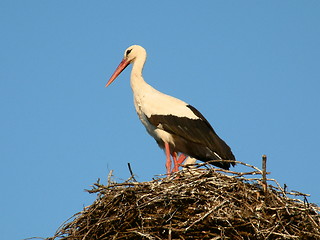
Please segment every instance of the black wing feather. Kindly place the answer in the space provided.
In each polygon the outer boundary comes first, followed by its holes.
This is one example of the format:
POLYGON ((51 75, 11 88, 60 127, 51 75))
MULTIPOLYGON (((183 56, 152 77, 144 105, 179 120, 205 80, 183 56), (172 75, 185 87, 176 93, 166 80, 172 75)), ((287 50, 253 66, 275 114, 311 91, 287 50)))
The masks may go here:
MULTIPOLYGON (((190 156, 203 161, 224 159, 222 160, 236 160, 230 148, 215 132, 211 125, 199 111, 190 105, 187 105, 199 119, 192 119, 185 117, 179 117, 172 115, 153 115, 148 119, 153 125, 170 133, 175 140, 175 151, 184 153, 190 156)), ((223 162, 221 163, 212 163, 215 165, 227 169, 230 167, 230 163, 223 162)))

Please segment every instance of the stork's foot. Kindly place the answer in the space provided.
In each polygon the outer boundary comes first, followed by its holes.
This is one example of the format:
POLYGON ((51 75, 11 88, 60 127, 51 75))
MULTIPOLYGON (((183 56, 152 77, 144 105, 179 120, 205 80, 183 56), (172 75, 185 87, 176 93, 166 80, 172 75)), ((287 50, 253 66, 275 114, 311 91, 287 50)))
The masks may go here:
POLYGON ((169 175, 172 173, 179 171, 179 166, 184 162, 187 157, 187 156, 182 153, 178 156, 177 152, 170 153, 170 147, 168 143, 165 143, 165 148, 166 160, 166 164, 165 164, 167 172, 167 175, 169 175), (171 157, 172 157, 174 165, 172 170, 171 171, 172 163, 171 157))
POLYGON ((182 153, 181 153, 177 161, 178 164, 180 165, 184 162, 187 157, 187 156, 182 153))
POLYGON ((177 159, 177 154, 175 151, 173 155, 172 154, 174 165, 174 167, 172 173, 175 172, 179 171, 179 166, 181 166, 181 165, 185 160, 187 157, 187 156, 181 153, 177 159))

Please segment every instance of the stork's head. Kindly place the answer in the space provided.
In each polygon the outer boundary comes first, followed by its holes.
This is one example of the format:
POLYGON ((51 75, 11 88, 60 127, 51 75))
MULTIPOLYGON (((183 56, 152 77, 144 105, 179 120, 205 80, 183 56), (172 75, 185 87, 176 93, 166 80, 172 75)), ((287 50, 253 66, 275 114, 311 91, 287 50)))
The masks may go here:
POLYGON ((124 58, 122 59, 125 59, 131 63, 135 61, 136 57, 141 56, 146 56, 146 50, 142 47, 138 45, 133 45, 131 46, 125 50, 124 54, 124 58))
POLYGON ((131 46, 125 50, 123 59, 111 77, 105 87, 109 86, 119 75, 130 63, 134 63, 135 61, 138 57, 142 57, 144 60, 146 57, 146 50, 142 47, 138 45, 133 45, 131 46))

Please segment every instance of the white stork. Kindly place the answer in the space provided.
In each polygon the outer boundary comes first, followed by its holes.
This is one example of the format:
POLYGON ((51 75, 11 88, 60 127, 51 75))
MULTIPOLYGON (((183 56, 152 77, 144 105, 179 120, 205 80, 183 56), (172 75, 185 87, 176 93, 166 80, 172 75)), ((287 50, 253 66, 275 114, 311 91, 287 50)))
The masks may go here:
MULTIPOLYGON (((178 99, 160 92, 155 89, 144 81, 142 74, 143 67, 145 63, 147 55, 145 49, 138 45, 133 45, 125 50, 124 57, 106 85, 107 88, 127 66, 132 63, 133 65, 131 73, 131 87, 133 92, 135 108, 140 119, 147 131, 156 141, 160 147, 165 149, 167 174, 171 174, 172 156, 174 163, 174 171, 178 171, 178 164, 182 163, 187 156, 206 162, 210 160, 236 160, 229 146, 217 135, 212 127, 202 114, 194 107, 178 99)), ((214 165, 226 169, 230 169, 230 162, 221 161, 212 163, 214 165)), ((236 164, 231 162, 233 166, 236 164)))

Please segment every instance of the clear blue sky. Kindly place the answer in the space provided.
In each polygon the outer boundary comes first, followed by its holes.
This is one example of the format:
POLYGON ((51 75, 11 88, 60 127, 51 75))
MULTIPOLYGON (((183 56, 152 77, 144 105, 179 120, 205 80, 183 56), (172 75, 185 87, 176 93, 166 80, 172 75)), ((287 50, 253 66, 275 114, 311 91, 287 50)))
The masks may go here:
MULTIPOLYGON (((96 197, 83 192, 99 178, 105 183, 109 171, 113 169, 116 180, 122 181, 130 176, 126 162, 130 162, 139 182, 151 180, 154 175, 164 173, 165 156, 141 125, 134 110, 129 82, 130 67, 108 88, 104 86, 123 56, 123 51, 132 44, 139 44, 147 49, 148 59, 144 72, 145 80, 159 90, 182 99, 198 108, 211 123, 218 133, 232 148, 238 160, 261 167, 261 154, 268 154, 268 171, 272 172, 270 177, 288 185, 290 189, 312 194, 308 201, 320 204, 319 186, 320 84, 320 1, 152 1, 22 1, 0 0, 0 42, 1 46, 0 89, 1 130, 0 139, 0 177, 1 183, 0 214, 1 238, 5 240, 51 236, 64 220, 93 202, 96 197)), ((234 167, 235 171, 242 171, 242 167, 234 167)))

